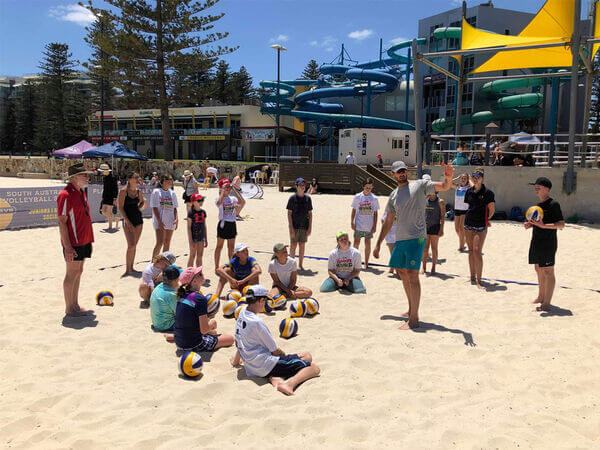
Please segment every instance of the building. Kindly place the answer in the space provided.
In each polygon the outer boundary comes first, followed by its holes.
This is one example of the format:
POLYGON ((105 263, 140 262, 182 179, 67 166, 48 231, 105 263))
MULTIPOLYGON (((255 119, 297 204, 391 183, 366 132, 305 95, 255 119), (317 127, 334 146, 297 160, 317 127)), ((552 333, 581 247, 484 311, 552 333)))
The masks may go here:
MULTIPOLYGON (((174 158, 179 159, 190 159, 249 160, 263 161, 274 159, 276 127, 274 119, 270 116, 261 114, 259 105, 250 104, 174 108, 169 109, 169 118, 171 125, 171 137, 174 143, 174 158)), ((163 139, 159 109, 144 109, 140 110, 104 111, 104 143, 112 141, 121 141, 130 148, 149 158, 164 158, 163 139)), ((281 116, 280 125, 280 145, 298 145, 304 142, 304 125, 290 116, 281 116)), ((100 143, 100 111, 89 118, 88 139, 95 144, 100 143)))

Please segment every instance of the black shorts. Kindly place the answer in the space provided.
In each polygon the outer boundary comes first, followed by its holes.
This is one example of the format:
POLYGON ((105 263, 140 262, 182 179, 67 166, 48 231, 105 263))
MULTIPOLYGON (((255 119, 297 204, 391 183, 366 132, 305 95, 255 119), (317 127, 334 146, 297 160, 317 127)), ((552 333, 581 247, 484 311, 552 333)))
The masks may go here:
POLYGON ((236 222, 229 222, 225 221, 222 229, 219 222, 217 226, 217 237, 221 239, 225 239, 226 240, 235 238, 237 234, 236 222))
POLYGON ((465 215, 467 211, 465 210, 456 210, 455 208, 454 213, 455 216, 460 216, 465 215))
POLYGON ((278 377, 286 379, 293 376, 298 373, 302 369, 311 365, 310 362, 305 361, 299 358, 297 354, 288 354, 288 355, 279 356, 279 360, 275 366, 267 376, 267 378, 274 377, 278 377))
POLYGON ((191 196, 188 195, 184 192, 182 196, 182 197, 184 201, 184 203, 191 203, 191 196))
POLYGON ((429 235, 439 235, 440 230, 441 226, 440 224, 435 224, 437 225, 428 226, 427 229, 426 234, 429 235))
MULTIPOLYGON (((88 244, 81 246, 75 246, 73 247, 76 253, 75 258, 74 256, 74 261, 82 261, 86 258, 91 258, 92 250, 92 245, 93 244, 89 243, 88 244)), ((65 255, 65 250, 63 246, 63 255, 65 255)))
POLYGON ((557 246, 552 243, 537 242, 531 241, 529 252, 529 264, 536 264, 540 267, 551 267, 555 265, 555 255, 557 250, 557 246))
POLYGON ((113 206, 114 204, 114 200, 116 199, 102 198, 101 203, 103 205, 108 205, 113 206))

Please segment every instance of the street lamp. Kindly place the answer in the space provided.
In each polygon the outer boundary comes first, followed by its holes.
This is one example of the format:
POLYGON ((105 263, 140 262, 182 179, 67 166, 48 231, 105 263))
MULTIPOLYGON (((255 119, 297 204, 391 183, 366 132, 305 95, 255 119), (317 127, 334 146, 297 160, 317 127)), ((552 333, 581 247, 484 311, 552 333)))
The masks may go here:
POLYGON ((281 51, 287 50, 286 48, 278 44, 275 44, 270 47, 277 50, 277 80, 276 113, 276 126, 275 149, 275 153, 276 159, 278 162, 279 154, 279 149, 280 127, 280 55, 281 51))
MULTIPOLYGON (((104 85, 104 70, 103 66, 104 62, 104 53, 100 44, 100 65, 95 66, 96 68, 100 68, 100 147, 104 144, 104 85)), ((98 13, 96 16, 99 23, 100 39, 104 38, 103 37, 104 31, 104 26, 101 13, 98 13)))

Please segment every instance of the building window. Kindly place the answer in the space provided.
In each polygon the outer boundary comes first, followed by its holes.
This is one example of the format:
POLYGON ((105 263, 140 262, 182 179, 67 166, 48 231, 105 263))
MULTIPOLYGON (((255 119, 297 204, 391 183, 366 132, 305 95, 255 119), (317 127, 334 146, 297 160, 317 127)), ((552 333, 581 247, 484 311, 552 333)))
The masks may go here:
POLYGON ((474 16, 466 19, 467 23, 472 26, 475 27, 476 27, 477 19, 477 18, 478 17, 474 16))
POLYGON ((462 108, 462 116, 467 115, 472 113, 472 108, 471 106, 467 106, 462 108))
MULTIPOLYGON (((447 42, 448 48, 450 50, 459 48, 460 40, 455 38, 453 39, 448 39, 448 44, 447 42)), ((453 27, 461 27, 461 22, 459 21, 455 21, 457 22, 453 22, 448 26, 453 27)))
POLYGON ((463 85, 463 90, 462 99, 463 103, 471 102, 473 99, 473 83, 467 83, 463 85))
POLYGON ((447 87, 446 104, 449 105, 454 105, 456 98, 456 85, 454 84, 448 84, 447 87))
POLYGON ((457 62, 454 58, 450 57, 449 59, 448 66, 448 70, 450 73, 458 75, 458 67, 457 62))
POLYGON ((466 74, 472 71, 474 67, 474 59, 475 61, 474 55, 464 56, 464 73, 466 74))
POLYGON ((392 138, 392 149, 402 149, 403 147, 403 140, 400 138, 392 138))
POLYGON ((451 118, 455 116, 455 110, 453 109, 450 109, 446 110, 446 116, 447 118, 451 118))

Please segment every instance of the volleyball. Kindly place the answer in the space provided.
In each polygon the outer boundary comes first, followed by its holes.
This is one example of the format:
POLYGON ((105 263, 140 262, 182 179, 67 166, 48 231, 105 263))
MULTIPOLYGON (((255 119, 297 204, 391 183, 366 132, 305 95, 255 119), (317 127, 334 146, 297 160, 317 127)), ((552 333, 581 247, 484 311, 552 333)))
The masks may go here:
POLYGON ((311 297, 310 297, 305 300, 306 310, 306 314, 311 316, 317 314, 319 310, 319 304, 317 300, 311 297))
POLYGON ((236 301, 234 300, 226 300, 223 306, 223 315, 227 317, 231 317, 233 316, 238 305, 236 301))
POLYGON ((529 208, 528 208, 525 215, 527 220, 530 221, 537 222, 543 219, 543 210, 538 206, 533 206, 529 208))
POLYGON ((248 285, 246 286, 242 289, 242 294, 245 296, 246 295, 248 290, 251 286, 248 285))
POLYGON ((203 362, 200 354, 190 351, 183 354, 180 360, 179 367, 180 371, 183 376, 192 378, 200 375, 202 371, 203 362))
POLYGON ((241 301, 236 308, 234 314, 235 319, 237 320, 241 311, 247 307, 247 306, 246 302, 243 302, 241 301))
POLYGON ((106 290, 102 290, 97 293, 96 298, 97 305, 106 306, 113 306, 114 304, 114 300, 113 302, 114 297, 111 291, 106 290))
POLYGON ((207 311, 208 315, 212 315, 217 313, 219 309, 220 305, 220 299, 214 294, 208 294, 206 295, 207 303, 207 311))
POLYGON ((226 298, 228 299, 226 300, 234 300, 237 302, 239 302, 242 296, 242 294, 240 291, 236 290, 230 290, 227 294, 226 298))
POLYGON ((305 302, 300 300, 295 300, 297 301, 292 302, 290 306, 290 316, 293 317, 302 317, 306 315, 306 306, 305 302))
POLYGON ((272 300, 270 298, 265 301, 264 306, 262 312, 265 313, 271 313, 273 310, 272 304, 272 300))
POLYGON ((295 319, 289 318, 281 320, 279 328, 281 337, 288 339, 296 335, 298 330, 298 325, 295 319))
POLYGON ((284 308, 287 300, 285 296, 282 294, 278 294, 273 297, 273 308, 276 309, 280 309, 284 308))

